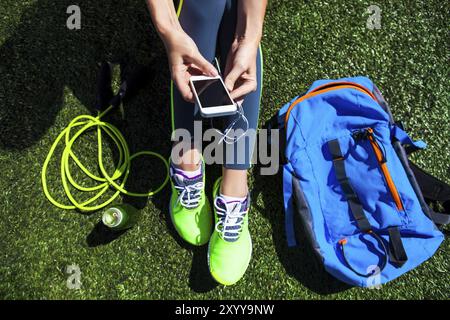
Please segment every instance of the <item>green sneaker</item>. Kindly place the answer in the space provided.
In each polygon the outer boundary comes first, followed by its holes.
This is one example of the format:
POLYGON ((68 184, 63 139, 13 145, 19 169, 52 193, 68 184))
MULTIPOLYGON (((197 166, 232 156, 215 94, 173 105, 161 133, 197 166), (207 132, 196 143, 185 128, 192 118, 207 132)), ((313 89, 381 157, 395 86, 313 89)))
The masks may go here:
POLYGON ((243 202, 225 202, 224 199, 218 196, 220 183, 221 179, 218 179, 214 186, 213 196, 214 196, 215 229, 211 237, 208 249, 208 263, 210 272, 214 279, 221 284, 226 285, 233 285, 241 279, 245 272, 250 262, 252 253, 252 243, 250 234, 248 228, 248 212, 250 204, 250 196, 243 202))
POLYGON ((171 219, 178 234, 187 242, 193 245, 200 246, 206 244, 211 236, 212 228, 212 217, 210 205, 204 191, 205 185, 204 164, 202 164, 202 172, 198 176, 190 178, 183 174, 183 172, 172 165, 170 167, 170 171, 172 191, 169 208, 171 219))

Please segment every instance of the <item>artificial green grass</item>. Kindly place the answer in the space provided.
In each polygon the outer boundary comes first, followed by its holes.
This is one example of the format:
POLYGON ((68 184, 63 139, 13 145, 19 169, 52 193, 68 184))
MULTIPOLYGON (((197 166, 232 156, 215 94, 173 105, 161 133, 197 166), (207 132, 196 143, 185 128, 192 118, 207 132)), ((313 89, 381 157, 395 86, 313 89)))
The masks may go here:
MULTIPOLYGON (((206 262, 206 248, 192 248, 182 243, 175 234, 167 214, 168 189, 151 199, 127 199, 142 209, 143 218, 137 226, 115 238, 105 233, 98 225, 101 213, 87 214, 60 210, 52 206, 43 195, 40 179, 41 166, 54 138, 76 115, 94 112, 96 74, 99 61, 123 59, 131 63, 142 63, 154 67, 156 77, 138 97, 125 105, 125 121, 117 113, 107 118, 121 128, 133 151, 154 150, 169 154, 170 122, 168 92, 168 73, 163 48, 152 28, 144 1, 110 2, 78 1, 82 14, 82 30, 72 32, 66 28, 66 9, 72 1, 25 1, 3 0, 1 5, 0 34, 0 277, 0 298, 53 299, 131 299, 392 299, 427 298, 448 299, 450 290, 449 264, 450 242, 446 240, 433 258, 416 269, 377 290, 349 288, 321 271, 308 245, 288 250, 285 242, 279 177, 252 176, 253 202, 250 223, 254 249, 252 262, 244 278, 233 287, 217 286, 209 277, 206 262), (77 264, 81 270, 81 290, 71 290, 66 287, 66 266, 77 264)), ((397 119, 402 119, 414 137, 426 140, 428 149, 413 156, 415 161, 446 182, 450 182, 449 121, 449 31, 450 5, 444 1, 377 1, 382 13, 381 30, 368 30, 366 26, 368 1, 300 1, 278 0, 270 1, 264 30, 263 49, 265 59, 264 90, 260 123, 264 123, 280 106, 305 90, 315 79, 365 75, 374 80, 386 97, 397 119)), ((142 191, 157 183, 161 166, 150 159, 143 159, 134 165, 129 187, 142 191)), ((83 162, 91 162, 96 151, 95 140, 86 137, 77 152, 83 162)), ((49 176, 53 194, 64 200, 56 162, 49 176)))

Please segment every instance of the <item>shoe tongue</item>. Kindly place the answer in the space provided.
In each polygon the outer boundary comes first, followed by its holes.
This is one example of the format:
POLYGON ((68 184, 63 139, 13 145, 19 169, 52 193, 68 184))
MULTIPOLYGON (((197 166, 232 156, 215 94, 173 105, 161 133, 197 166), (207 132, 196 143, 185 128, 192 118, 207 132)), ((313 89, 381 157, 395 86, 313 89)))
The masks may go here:
POLYGON ((174 182, 177 186, 186 186, 195 184, 203 181, 202 176, 202 174, 193 177, 189 177, 181 172, 179 171, 181 170, 174 169, 172 172, 172 178, 174 182))
POLYGON ((238 240, 239 236, 239 231, 242 226, 244 219, 245 214, 248 208, 248 197, 243 201, 238 200, 225 202, 222 198, 218 198, 217 205, 224 209, 225 213, 220 213, 220 219, 224 222, 223 229, 223 239, 228 242, 234 242, 238 240))
POLYGON ((226 202, 225 204, 228 213, 232 213, 236 214, 241 212, 242 202, 238 201, 232 201, 230 202, 226 202))
POLYGON ((245 201, 241 201, 235 200, 237 201, 232 201, 226 202, 221 199, 218 199, 218 204, 228 213, 237 214, 246 210, 247 206, 247 199, 243 200, 245 201))

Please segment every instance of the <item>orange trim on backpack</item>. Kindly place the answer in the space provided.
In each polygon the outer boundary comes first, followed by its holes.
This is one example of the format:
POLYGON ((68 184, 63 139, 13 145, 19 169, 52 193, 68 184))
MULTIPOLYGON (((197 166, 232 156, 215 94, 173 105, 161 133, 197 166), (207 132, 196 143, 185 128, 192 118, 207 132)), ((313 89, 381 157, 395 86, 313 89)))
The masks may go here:
POLYGON ((376 98, 374 94, 364 86, 354 82, 345 81, 342 81, 338 82, 334 82, 325 84, 317 87, 310 92, 315 92, 323 89, 329 87, 333 87, 346 85, 353 86, 357 87, 363 90, 368 94, 375 100, 376 100, 376 98))
POLYGON ((352 82, 347 82, 344 81, 340 82, 329 83, 324 85, 319 86, 309 93, 303 96, 298 98, 297 100, 293 102, 286 112, 285 121, 286 127, 291 112, 294 107, 298 104, 306 99, 316 96, 320 94, 335 90, 342 89, 355 89, 370 96, 373 100, 377 101, 373 93, 363 86, 359 84, 352 82))
POLYGON ((368 128, 367 130, 370 134, 368 138, 373 149, 382 172, 391 194, 393 198, 397 208, 399 211, 403 211, 404 209, 400 196, 391 176, 387 166, 386 162, 383 162, 383 154, 378 144, 372 136, 373 132, 373 128, 368 128))

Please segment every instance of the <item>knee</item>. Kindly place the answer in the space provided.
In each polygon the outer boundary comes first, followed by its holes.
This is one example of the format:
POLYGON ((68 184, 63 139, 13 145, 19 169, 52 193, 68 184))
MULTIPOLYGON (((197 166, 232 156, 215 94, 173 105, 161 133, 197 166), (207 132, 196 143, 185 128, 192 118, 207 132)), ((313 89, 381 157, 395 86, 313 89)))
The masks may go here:
POLYGON ((182 142, 178 142, 173 145, 171 155, 171 163, 177 167, 183 170, 189 171, 197 169, 199 164, 200 164, 202 159, 201 152, 195 146, 193 143, 182 142))
POLYGON ((212 25, 217 25, 221 20, 226 2, 228 0, 197 0, 195 1, 185 1, 183 4, 180 17, 184 23, 191 23, 196 25, 205 27, 212 25))

